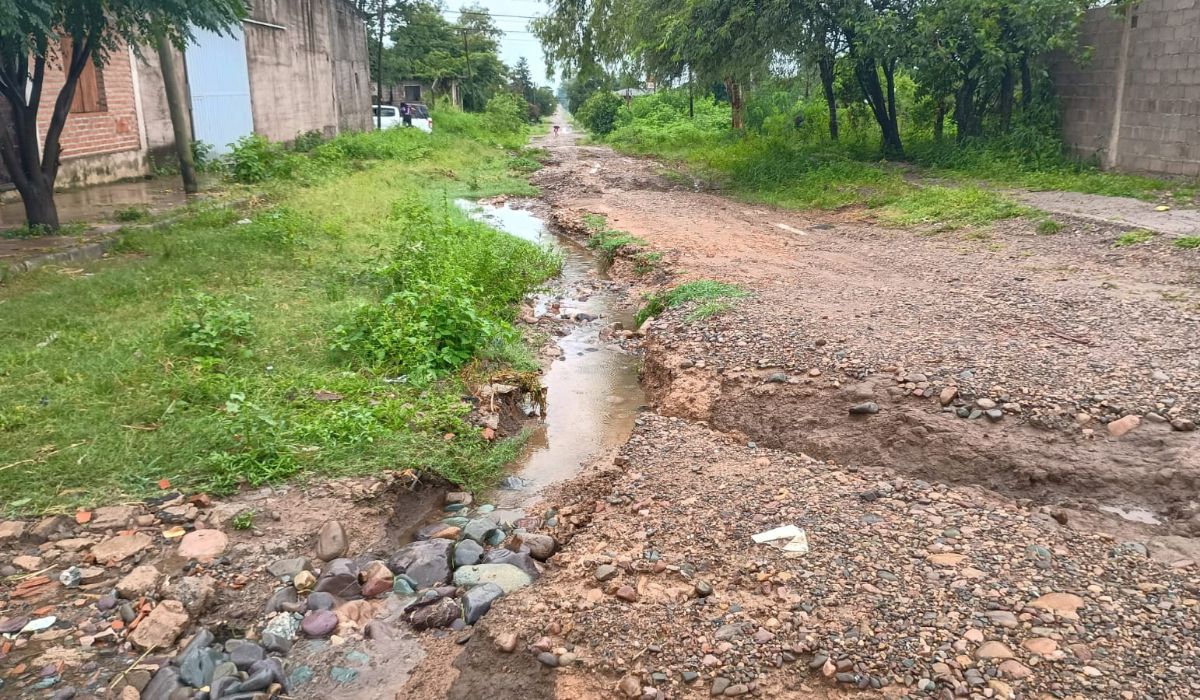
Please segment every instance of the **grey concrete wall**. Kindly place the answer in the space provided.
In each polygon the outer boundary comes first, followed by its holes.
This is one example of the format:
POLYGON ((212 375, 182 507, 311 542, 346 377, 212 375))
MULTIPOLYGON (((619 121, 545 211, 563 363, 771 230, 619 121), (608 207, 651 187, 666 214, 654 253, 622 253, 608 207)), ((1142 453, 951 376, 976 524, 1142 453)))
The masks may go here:
POLYGON ((272 140, 288 141, 307 131, 316 130, 330 137, 342 129, 364 129, 369 126, 370 106, 367 96, 368 83, 365 26, 345 0, 254 0, 245 31, 254 126, 256 132, 272 140))
POLYGON ((1081 29, 1080 43, 1091 50, 1090 61, 1059 57, 1051 65, 1061 105, 1065 140, 1080 156, 1095 157, 1105 166, 1125 170, 1200 177, 1200 0, 1144 0, 1123 17, 1110 8, 1090 10, 1081 29))

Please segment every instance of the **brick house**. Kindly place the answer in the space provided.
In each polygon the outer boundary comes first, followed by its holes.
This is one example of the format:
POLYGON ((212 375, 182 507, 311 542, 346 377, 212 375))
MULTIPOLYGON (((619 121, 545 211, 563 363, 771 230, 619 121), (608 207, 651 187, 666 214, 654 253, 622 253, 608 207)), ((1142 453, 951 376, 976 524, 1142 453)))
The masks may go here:
MULTIPOLYGON (((246 21, 223 36, 199 31, 196 43, 176 55, 181 81, 187 93, 189 126, 194 140, 207 142, 219 152, 227 152, 230 143, 253 132, 284 142, 310 130, 330 136, 344 130, 370 129, 370 85, 365 24, 361 14, 349 0, 253 0, 246 21)), ((85 68, 61 138, 62 158, 57 185, 61 188, 94 184, 150 174, 154 163, 173 161, 174 138, 157 51, 147 46, 136 52, 124 46, 112 52, 106 66, 85 68)), ((47 64, 39 122, 40 133, 44 134, 65 75, 58 60, 47 64)), ((0 163, 0 191, 11 188, 11 180, 0 163)), ((0 110, 8 105, 0 99, 0 110)))

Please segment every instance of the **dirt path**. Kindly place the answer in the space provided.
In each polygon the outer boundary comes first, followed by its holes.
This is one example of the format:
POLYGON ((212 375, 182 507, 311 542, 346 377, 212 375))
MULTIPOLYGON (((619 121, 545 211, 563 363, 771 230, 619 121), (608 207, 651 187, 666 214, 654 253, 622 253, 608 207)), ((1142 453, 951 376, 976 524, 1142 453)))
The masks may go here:
POLYGON ((220 504, 169 492, 157 501, 36 522, 0 522, 0 577, 0 697, 159 699, 200 697, 175 679, 216 678, 214 660, 238 678, 236 698, 259 698, 248 687, 296 698, 416 699, 540 699, 753 697, 816 700, 846 697, 1177 699, 1200 697, 1199 544, 1200 434, 1192 429, 1200 411, 1199 255, 1156 243, 1114 249, 1119 230, 1081 221, 1055 236, 1037 236, 1026 221, 984 231, 930 233, 881 229, 856 210, 817 215, 778 211, 692 190, 651 162, 580 144, 567 124, 563 134, 539 139, 554 161, 535 176, 544 199, 526 204, 582 238, 582 216, 597 212, 665 257, 651 269, 619 256, 607 279, 580 282, 541 323, 550 356, 640 351, 648 411, 635 411, 642 394, 600 382, 610 414, 574 413, 579 447, 542 460, 553 474, 581 474, 553 487, 494 543, 486 532, 475 558, 525 566, 534 584, 508 591, 474 626, 465 625, 465 588, 441 560, 438 584, 410 593, 391 560, 419 528, 456 560, 470 524, 505 510, 418 486, 407 473, 259 490, 220 504), (753 294, 720 316, 688 322, 686 309, 669 311, 649 325, 648 336, 567 310, 598 294, 638 296, 699 277, 738 283, 753 294), (633 419, 632 436, 616 445, 593 434, 633 419), (805 535, 758 545, 752 536, 784 525, 805 535), (229 669, 245 644, 270 657, 229 669), (149 631, 163 628, 172 641, 143 655, 149 631), (548 533, 558 549, 533 556, 530 542, 548 533), (152 617, 174 605, 186 608, 184 620, 152 617), (69 566, 79 570, 81 581, 57 581, 69 566), (325 617, 337 633, 311 629, 325 617), (153 566, 146 584, 135 571, 153 566))
POLYGON ((1176 237, 1200 235, 1200 210, 1183 208, 1159 211, 1157 203, 1130 198, 1056 191, 1028 191, 1011 193, 1024 203, 1054 214, 1059 214, 1099 223, 1121 225, 1153 231, 1176 237))

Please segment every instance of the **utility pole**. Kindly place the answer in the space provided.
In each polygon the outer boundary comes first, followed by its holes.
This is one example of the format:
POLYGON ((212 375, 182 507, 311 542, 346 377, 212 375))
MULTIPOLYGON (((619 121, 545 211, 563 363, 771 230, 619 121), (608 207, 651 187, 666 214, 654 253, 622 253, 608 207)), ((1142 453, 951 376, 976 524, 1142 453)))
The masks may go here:
POLYGON ((463 36, 464 50, 466 61, 466 69, 468 82, 472 81, 468 36, 468 30, 465 26, 463 29, 463 36))
POLYGON ((198 184, 186 115, 184 105, 185 99, 176 69, 172 47, 165 35, 159 35, 157 42, 157 48, 173 130, 176 150, 185 193, 194 194, 198 192, 198 184))
POLYGON ((376 97, 376 113, 377 129, 382 129, 382 114, 383 80, 382 65, 385 17, 385 0, 379 0, 379 13, 378 18, 379 26, 378 43, 376 61, 377 94, 376 97))
POLYGON ((688 69, 688 85, 689 107, 689 118, 694 120, 694 105, 693 82, 693 78, 692 71, 689 64, 688 69))

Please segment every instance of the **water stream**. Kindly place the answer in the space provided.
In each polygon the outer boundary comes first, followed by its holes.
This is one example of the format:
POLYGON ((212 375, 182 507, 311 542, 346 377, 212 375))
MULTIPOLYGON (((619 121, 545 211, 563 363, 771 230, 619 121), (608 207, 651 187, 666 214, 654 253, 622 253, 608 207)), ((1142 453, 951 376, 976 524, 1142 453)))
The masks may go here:
MULTIPOLYGON (((632 431, 634 420, 645 399, 637 377, 637 359, 602 337, 604 329, 619 321, 626 328, 633 327, 633 309, 622 308, 613 294, 597 281, 606 279, 602 261, 588 249, 569 239, 553 233, 535 213, 506 204, 499 205, 460 200, 455 203, 471 216, 511 235, 558 250, 564 257, 563 273, 533 300, 536 316, 580 312, 592 315, 597 319, 573 324, 569 333, 555 339, 562 354, 544 371, 543 384, 547 390, 545 415, 535 429, 510 474, 491 493, 479 494, 476 502, 496 507, 491 516, 495 521, 513 523, 525 516, 525 509, 533 505, 544 487, 576 477, 590 459, 624 442, 632 431)), ((437 508, 424 522, 431 522, 448 515, 437 508)))

